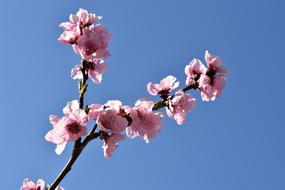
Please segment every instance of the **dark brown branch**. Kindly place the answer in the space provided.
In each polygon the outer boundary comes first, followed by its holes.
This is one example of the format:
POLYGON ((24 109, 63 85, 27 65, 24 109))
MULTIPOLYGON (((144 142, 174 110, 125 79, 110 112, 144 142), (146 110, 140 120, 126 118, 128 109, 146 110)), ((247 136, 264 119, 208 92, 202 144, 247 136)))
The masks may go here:
POLYGON ((87 63, 85 60, 82 60, 81 63, 82 68, 81 69, 83 77, 84 78, 80 81, 79 82, 79 97, 80 109, 83 109, 84 105, 84 96, 87 90, 87 83, 86 83, 88 79, 87 66, 86 67, 87 63))
POLYGON ((87 144, 94 139, 98 138, 100 136, 100 132, 95 133, 97 126, 97 124, 95 124, 95 126, 93 128, 83 141, 84 142, 75 143, 72 153, 72 154, 69 160, 65 166, 52 184, 49 188, 48 190, 55 190, 56 188, 72 168, 73 165, 87 144))
POLYGON ((185 87, 185 88, 182 89, 183 92, 185 92, 192 89, 196 89, 195 90, 199 88, 199 84, 200 83, 196 82, 195 83, 185 87))

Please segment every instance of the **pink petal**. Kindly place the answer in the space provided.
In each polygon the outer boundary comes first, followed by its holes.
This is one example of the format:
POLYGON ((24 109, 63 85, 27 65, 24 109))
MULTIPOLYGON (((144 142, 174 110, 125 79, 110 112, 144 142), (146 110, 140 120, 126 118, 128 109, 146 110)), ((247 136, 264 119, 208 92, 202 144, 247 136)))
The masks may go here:
POLYGON ((58 40, 64 44, 74 44, 76 42, 77 38, 77 34, 73 31, 64 31, 60 36, 58 40))
POLYGON ((32 189, 36 190, 36 186, 35 183, 27 178, 25 179, 24 180, 22 186, 20 190, 34 190, 32 189))
POLYGON ((196 75, 200 75, 206 73, 207 69, 202 63, 199 59, 194 58, 185 68, 185 73, 187 76, 186 84, 187 86, 192 84, 198 81, 195 81, 195 77, 196 75))
POLYGON ((104 143, 103 147, 104 153, 104 157, 108 159, 109 158, 111 157, 113 153, 116 149, 118 145, 119 142, 124 140, 126 138, 123 135, 119 134, 112 134, 111 136, 104 139, 104 143))
POLYGON ((79 19, 77 15, 74 15, 70 14, 69 19, 72 23, 76 23, 80 20, 79 19))
POLYGON ((50 115, 49 118, 51 124, 54 125, 55 125, 59 122, 60 118, 59 116, 55 115, 50 115))
POLYGON ((153 83, 149 82, 147 85, 147 90, 150 94, 154 96, 158 94, 161 89, 157 89, 155 85, 153 83))
POLYGON ((220 68, 225 69, 222 66, 222 62, 220 58, 219 57, 215 55, 211 55, 209 52, 209 51, 206 50, 205 55, 205 59, 207 63, 208 67, 215 68, 216 70, 220 70, 220 68))
POLYGON ((55 151, 57 155, 61 155, 61 154, 65 148, 67 143, 67 141, 65 141, 61 144, 57 144, 57 146, 55 150, 55 151))
POLYGON ((71 78, 75 80, 77 79, 80 80, 83 78, 81 67, 80 65, 76 65, 71 71, 71 78))
POLYGON ((179 91, 175 93, 174 97, 170 100, 169 104, 169 108, 167 108, 167 113, 170 118, 174 118, 178 124, 179 125, 183 124, 185 122, 186 118, 186 114, 187 112, 191 112, 194 108, 196 104, 196 100, 195 99, 192 95, 188 94, 184 94, 184 92, 180 91, 179 91))
POLYGON ((72 120, 77 122, 80 126, 86 126, 88 121, 88 117, 86 113, 82 109, 79 109, 75 110, 73 112, 69 113, 68 118, 72 119, 72 120))
POLYGON ((113 109, 118 113, 119 113, 120 109, 122 106, 122 102, 118 100, 110 100, 104 105, 107 106, 113 109))
POLYGON ((45 184, 44 180, 40 179, 37 181, 36 187, 37 185, 37 190, 45 190, 45 184), (38 189, 39 188, 41 189, 38 189))
POLYGON ((162 89, 169 89, 171 90, 177 88, 179 86, 179 82, 174 82, 176 81, 176 77, 170 75, 160 81, 160 85, 162 89))
POLYGON ((101 112, 102 110, 103 112, 103 105, 97 104, 93 104, 89 106, 90 108, 90 110, 88 114, 88 120, 92 120, 93 119, 97 120, 98 117, 101 112))
POLYGON ((135 107, 137 107, 145 109, 150 112, 151 112, 154 105, 154 102, 147 98, 141 98, 137 100, 135 104, 135 107))
POLYGON ((62 23, 58 26, 64 29, 65 30, 69 30, 67 31, 73 30, 73 29, 76 25, 72 23, 68 22, 64 22, 62 23))
POLYGON ((94 63, 93 64, 93 69, 89 69, 88 74, 89 76, 95 84, 100 84, 102 80, 102 74, 106 71, 107 67, 106 62, 105 64, 103 60, 102 61, 98 61, 94 63))
POLYGON ((116 111, 112 109, 108 109, 101 112, 97 120, 98 125, 100 129, 101 130, 105 132, 119 133, 125 130, 128 124, 128 121, 123 117, 118 115, 116 111))
POLYGON ((78 109, 79 109, 79 104, 78 100, 74 100, 72 101, 67 103, 65 107, 63 108, 63 112, 66 116, 67 115, 72 112, 78 109))

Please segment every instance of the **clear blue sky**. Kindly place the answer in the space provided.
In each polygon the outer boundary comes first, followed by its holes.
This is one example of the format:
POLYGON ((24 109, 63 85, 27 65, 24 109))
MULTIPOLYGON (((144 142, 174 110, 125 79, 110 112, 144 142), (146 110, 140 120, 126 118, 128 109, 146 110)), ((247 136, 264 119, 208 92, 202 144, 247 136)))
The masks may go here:
POLYGON ((51 183, 68 159, 72 146, 71 142, 61 157, 54 153, 55 145, 44 140, 44 134, 51 129, 48 119, 49 114, 62 114, 62 109, 66 102, 77 98, 77 83, 70 78, 70 69, 81 60, 74 54, 71 47, 60 44, 57 40, 62 31, 58 26, 60 22, 67 21, 69 13, 74 13, 81 7, 105 17, 101 20, 113 35, 110 45, 112 57, 108 59, 108 71, 103 77, 103 85, 90 87, 87 96, 87 102, 103 103, 110 99, 119 99, 125 104, 132 105, 140 97, 148 96, 145 84, 150 81, 156 82, 170 74, 175 75, 183 85, 185 80, 184 67, 195 57, 203 59, 205 49, 221 56, 230 74, 222 97, 211 103, 203 103, 198 93, 193 93, 197 99, 197 108, 188 117, 187 123, 180 128, 173 120, 165 118, 163 131, 149 144, 145 144, 141 139, 123 141, 111 160, 105 160, 102 151, 102 141, 97 141, 90 144, 76 163, 72 171, 64 180, 62 185, 67 190, 135 190, 280 190, 285 189, 285 151, 284 99, 285 95, 284 85, 285 3, 281 0, 243 0, 239 1, 217 0, 135 0, 100 0, 92 1, 82 0, 40 1, 0 0, 1 34, 0 54, 1 74, 0 112, 1 130, 0 147, 1 151, 0 162, 1 189, 18 190, 25 176, 35 180, 42 178, 51 183))

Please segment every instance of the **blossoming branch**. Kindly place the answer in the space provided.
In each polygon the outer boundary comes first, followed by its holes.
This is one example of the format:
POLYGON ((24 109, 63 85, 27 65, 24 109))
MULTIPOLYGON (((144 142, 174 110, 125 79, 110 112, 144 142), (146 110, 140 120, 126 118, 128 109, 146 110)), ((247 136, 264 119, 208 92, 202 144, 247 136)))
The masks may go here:
POLYGON ((147 98, 140 98, 135 102, 134 106, 124 105, 118 100, 110 100, 103 104, 98 103, 84 104, 84 96, 88 88, 88 79, 90 78, 94 84, 100 84, 102 81, 102 77, 107 68, 105 59, 110 56, 108 46, 111 35, 103 25, 97 23, 103 17, 88 12, 82 8, 75 15, 71 14, 68 22, 61 23, 59 26, 65 30, 59 37, 59 41, 64 44, 71 45, 75 53, 81 57, 81 64, 75 65, 71 72, 71 79, 78 80, 79 92, 79 96, 78 100, 68 101, 63 110, 63 116, 51 115, 49 118, 52 128, 45 136, 45 140, 56 144, 55 152, 59 155, 63 152, 68 142, 74 142, 73 150, 70 158, 66 165, 50 186, 46 186, 44 181, 40 179, 35 183, 28 179, 24 180, 21 190, 64 190, 58 185, 72 168, 72 166, 88 143, 95 139, 99 139, 103 141, 103 151, 105 159, 111 157, 121 141, 126 140, 126 137, 131 138, 141 138, 147 143, 158 134, 163 126, 162 120, 165 114, 157 111, 165 107, 167 116, 176 120, 177 124, 181 125, 186 122, 187 113, 192 112, 196 105, 196 99, 187 91, 191 90, 199 90, 203 101, 213 101, 222 93, 227 75, 227 71, 222 65, 221 59, 218 56, 212 55, 207 51, 205 53, 206 66, 198 59, 193 59, 185 68, 186 80, 184 88, 178 89, 180 83, 174 76, 168 75, 158 83, 149 82, 147 85, 147 90, 151 96, 158 96, 162 99, 156 103, 147 98), (89 122, 93 122, 94 126, 91 130, 86 127, 89 122))

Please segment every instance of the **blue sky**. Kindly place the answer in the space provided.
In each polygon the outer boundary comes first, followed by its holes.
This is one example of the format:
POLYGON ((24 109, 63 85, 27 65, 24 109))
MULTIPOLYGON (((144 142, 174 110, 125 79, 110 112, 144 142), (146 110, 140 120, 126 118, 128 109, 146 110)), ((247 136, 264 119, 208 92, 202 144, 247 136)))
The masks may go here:
POLYGON ((163 131, 149 144, 145 144, 142 139, 127 140, 121 143, 111 160, 104 160, 100 140, 90 143, 61 185, 67 190, 111 189, 124 190, 142 189, 159 190, 277 190, 285 189, 285 158, 284 147, 285 143, 284 114, 284 73, 285 67, 283 63, 285 38, 284 12, 285 4, 283 0, 243 0, 239 1, 213 0, 143 0, 138 1, 126 0, 115 1, 101 0, 92 1, 82 0, 40 1, 0 0, 0 15, 2 19, 0 52, 1 76, 0 110, 1 130, 0 147, 2 151, 0 158, 0 167, 1 189, 19 189, 25 176, 34 180, 42 178, 51 183, 68 159, 72 147, 71 143, 60 157, 54 153, 55 145, 44 140, 44 134, 51 129, 48 119, 49 114, 60 114, 66 102, 77 98, 77 83, 70 78, 70 69, 81 60, 74 54, 71 47, 60 44, 57 40, 62 31, 58 26, 60 22, 67 21, 69 13, 74 13, 81 7, 104 17, 101 21, 113 35, 109 48, 112 55, 108 60, 108 71, 103 77, 103 83, 99 86, 90 85, 86 99, 88 103, 103 103, 110 99, 120 99, 124 104, 131 105, 140 97, 152 97, 146 93, 146 84, 150 81, 156 82, 170 74, 176 76, 183 85, 185 80, 184 67, 195 57, 203 59, 205 49, 215 54, 220 55, 230 73, 222 97, 213 102, 203 103, 198 93, 193 92, 197 100, 197 108, 189 115, 186 125, 178 126, 173 120, 165 118, 163 131))

